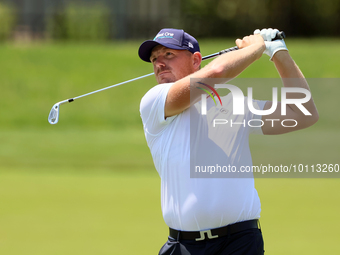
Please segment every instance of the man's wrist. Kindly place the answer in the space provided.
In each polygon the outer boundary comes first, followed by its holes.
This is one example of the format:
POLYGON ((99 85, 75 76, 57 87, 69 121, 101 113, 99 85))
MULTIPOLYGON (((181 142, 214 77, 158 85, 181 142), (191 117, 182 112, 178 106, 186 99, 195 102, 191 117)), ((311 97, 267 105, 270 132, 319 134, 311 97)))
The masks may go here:
POLYGON ((284 62, 291 59, 291 58, 288 51, 286 50, 280 50, 276 52, 275 52, 271 59, 274 63, 277 62, 284 62))
POLYGON ((258 49, 256 53, 257 53, 257 59, 259 59, 263 54, 266 49, 266 46, 264 42, 261 44, 259 44, 257 45, 258 49))

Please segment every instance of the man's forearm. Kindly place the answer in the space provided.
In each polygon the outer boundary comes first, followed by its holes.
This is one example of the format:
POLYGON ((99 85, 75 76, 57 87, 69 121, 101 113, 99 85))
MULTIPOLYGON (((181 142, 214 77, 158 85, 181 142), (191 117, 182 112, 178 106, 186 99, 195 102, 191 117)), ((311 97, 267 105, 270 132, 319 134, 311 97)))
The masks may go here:
MULTIPOLYGON (((282 79, 284 87, 295 87, 302 88, 306 89, 310 91, 309 86, 303 74, 295 62, 291 57, 288 51, 278 51, 273 57, 272 59, 282 79)), ((312 97, 308 102, 304 104, 305 108, 311 113, 313 117, 318 118, 318 113, 312 97)), ((305 97, 300 93, 289 93, 286 98, 292 99, 296 99, 305 97)), ((295 112, 300 114, 301 112, 296 105, 287 105, 295 112)))
POLYGON ((304 78, 304 77, 301 71, 289 54, 288 51, 287 51, 281 50, 283 51, 278 51, 273 57, 272 59, 282 79, 283 78, 304 78))
MULTIPOLYGON (((202 79, 209 78, 225 78, 226 81, 237 76, 251 64, 259 58, 261 57, 265 47, 262 37, 257 35, 252 35, 243 40, 237 40, 236 42, 240 50, 230 52, 226 54, 222 55, 215 59, 202 69, 176 82, 169 90, 165 106, 165 117, 169 117, 178 114, 188 108, 200 99, 202 92, 203 91, 195 88, 200 85, 196 82, 194 85, 190 83, 190 78, 202 79)), ((214 86, 214 83, 209 85, 214 86)))
POLYGON ((231 52, 223 55, 217 58, 204 68, 211 69, 211 74, 208 75, 212 78, 234 78, 247 68, 248 66, 261 57, 264 49, 264 44, 253 44, 238 51, 231 52))

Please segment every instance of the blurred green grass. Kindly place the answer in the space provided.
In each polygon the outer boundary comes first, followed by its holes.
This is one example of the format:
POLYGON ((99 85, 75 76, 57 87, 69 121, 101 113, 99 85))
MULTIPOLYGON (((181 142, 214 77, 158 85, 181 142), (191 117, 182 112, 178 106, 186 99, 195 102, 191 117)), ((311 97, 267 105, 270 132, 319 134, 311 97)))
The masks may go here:
POLYGON ((10 172, 0 174, 1 209, 0 214, 0 254, 33 254, 37 255, 58 254, 156 254, 167 234, 167 230, 162 220, 160 205, 159 180, 155 173, 146 172, 134 173, 129 172, 100 174, 94 173, 72 173, 64 169, 63 173, 57 172, 36 173, 34 169, 27 169, 23 172, 10 173, 10 172), (146 236, 151 236, 153 241, 146 242, 146 236))
MULTIPOLYGON (((139 104, 141 97, 156 83, 153 77, 148 78, 103 92, 61 107, 60 123, 53 126, 47 123, 47 117, 53 103, 152 72, 151 66, 140 61, 137 56, 138 42, 116 42, 108 44, 0 44, 0 82, 1 86, 0 117, 0 254, 13 255, 24 254, 156 254, 166 240, 167 230, 161 216, 159 179, 146 144, 139 115, 139 104)), ((338 254, 340 250, 337 245, 339 224, 336 220, 339 211, 339 179, 257 179, 256 184, 262 203, 262 224, 267 254, 338 254)), ((320 114, 320 121, 312 128, 281 136, 252 136, 251 143, 254 164, 295 164, 339 163, 340 148, 338 82, 339 75, 340 39, 287 39, 287 45, 292 55, 310 82, 312 92, 320 114)), ((278 78, 277 71, 265 55, 242 74, 240 78, 278 78)), ((201 41, 202 54, 207 55, 235 45, 233 40, 216 39, 201 41)))
MULTIPOLYGON (((62 100, 81 95, 114 84, 152 72, 152 68, 150 64, 143 62, 137 57, 138 42, 117 42, 110 44, 50 44, 22 45, 0 44, 0 66, 1 98, 0 105, 1 113, 0 124, 2 128, 18 128, 22 127, 43 128, 52 128, 46 121, 47 116, 53 104, 62 100)), ((140 125, 140 119, 138 110, 141 97, 156 84, 154 77, 149 77, 142 80, 131 83, 78 100, 70 105, 62 105, 58 129, 65 127, 108 128, 125 128, 140 125)), ((339 78, 338 61, 340 54, 339 40, 296 40, 292 39, 287 41, 290 52, 304 73, 307 78, 339 78)), ((278 78, 277 73, 272 62, 269 61, 267 55, 262 58, 247 69, 240 77, 245 78, 278 78)), ((207 55, 235 45, 232 40, 205 40, 201 41, 202 54, 207 55)), ((334 97, 334 91, 316 86, 317 91, 334 97)))
MULTIPOLYGON (((166 239, 168 230, 162 218, 160 209, 159 178, 155 172, 125 172, 75 173, 71 171, 36 173, 33 168, 26 171, 0 173, 0 200, 1 204, 0 219, 0 250, 1 254, 32 254, 36 255, 83 254, 156 254, 166 239)), ((264 235, 266 254, 338 254, 340 250, 338 245, 339 233, 339 222, 336 220, 340 210, 339 199, 339 179, 256 179, 256 186, 262 201, 261 225, 264 235)))

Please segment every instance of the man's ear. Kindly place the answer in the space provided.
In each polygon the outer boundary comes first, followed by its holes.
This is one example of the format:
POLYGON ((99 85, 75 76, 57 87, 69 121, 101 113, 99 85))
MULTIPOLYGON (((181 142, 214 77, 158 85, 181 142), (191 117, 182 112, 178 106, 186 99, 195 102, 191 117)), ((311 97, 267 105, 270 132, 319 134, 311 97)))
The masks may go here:
POLYGON ((199 70, 200 68, 200 67, 202 60, 202 56, 200 52, 197 52, 193 53, 193 66, 195 70, 199 70))

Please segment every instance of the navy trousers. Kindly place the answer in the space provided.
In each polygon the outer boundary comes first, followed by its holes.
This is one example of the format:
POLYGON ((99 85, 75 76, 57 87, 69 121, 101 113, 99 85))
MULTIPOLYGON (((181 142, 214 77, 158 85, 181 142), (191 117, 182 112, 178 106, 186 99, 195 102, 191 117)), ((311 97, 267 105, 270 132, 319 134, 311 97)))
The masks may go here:
POLYGON ((264 255, 264 244, 261 229, 249 229, 234 234, 221 237, 213 239, 206 239, 202 241, 186 240, 177 240, 171 237, 168 237, 168 241, 164 244, 159 253, 159 255, 264 255))

